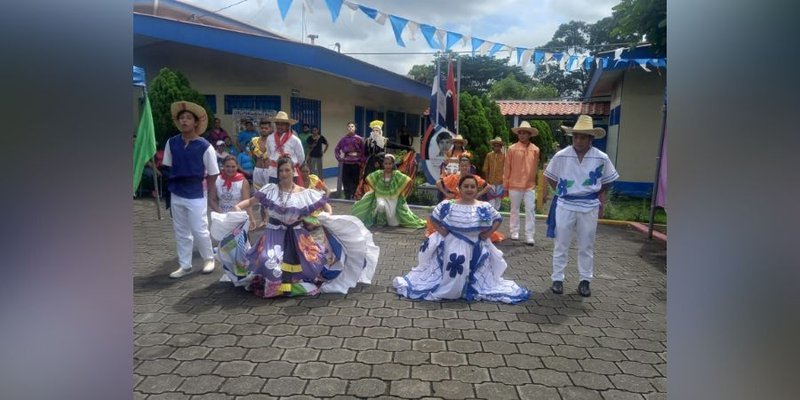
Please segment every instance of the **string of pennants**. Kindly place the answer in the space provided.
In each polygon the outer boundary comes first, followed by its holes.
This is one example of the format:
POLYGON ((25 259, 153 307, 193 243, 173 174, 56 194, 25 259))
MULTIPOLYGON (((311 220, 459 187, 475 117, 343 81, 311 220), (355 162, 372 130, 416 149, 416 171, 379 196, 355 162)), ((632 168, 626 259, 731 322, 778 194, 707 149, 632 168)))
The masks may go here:
MULTIPOLYGON (((638 65, 646 71, 652 71, 647 67, 666 68, 666 58, 621 58, 624 48, 619 48, 614 51, 614 57, 596 57, 587 52, 572 48, 562 52, 548 52, 525 47, 512 46, 442 29, 394 15, 347 0, 324 0, 334 24, 337 20, 344 5, 351 10, 351 19, 359 11, 383 27, 388 19, 392 28, 397 45, 402 47, 406 46, 402 36, 405 31, 411 40, 416 40, 419 32, 430 47, 437 50, 447 51, 460 42, 462 46, 471 46, 471 54, 494 56, 498 53, 507 53, 509 58, 516 52, 516 65, 521 65, 524 69, 532 59, 534 68, 542 64, 548 71, 551 66, 563 71, 572 72, 583 69, 589 71, 594 63, 605 70, 609 65, 616 66, 638 65)), ((284 21, 294 0, 277 0, 281 17, 284 21)), ((303 0, 303 7, 312 11, 311 0, 303 0)))

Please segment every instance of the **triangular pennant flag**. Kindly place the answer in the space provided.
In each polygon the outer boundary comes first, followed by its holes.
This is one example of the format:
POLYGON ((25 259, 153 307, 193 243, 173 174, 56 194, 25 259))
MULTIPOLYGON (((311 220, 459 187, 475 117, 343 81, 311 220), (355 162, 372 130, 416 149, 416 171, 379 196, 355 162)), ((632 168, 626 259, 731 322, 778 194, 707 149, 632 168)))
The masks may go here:
POLYGON ((409 20, 407 26, 407 31, 409 32, 411 40, 414 41, 416 40, 416 36, 417 30, 418 32, 420 28, 418 23, 409 20))
POLYGON ((508 51, 508 56, 509 60, 511 59, 514 48, 513 48, 509 46, 504 45, 504 50, 508 51))
POLYGON ((541 51, 535 51, 534 54, 534 65, 538 65, 541 64, 544 59, 545 53, 541 51))
POLYGON ((279 0, 277 1, 282 20, 286 21, 285 20, 287 14, 289 9, 292 4, 293 0, 279 0))
POLYGON ((472 50, 472 56, 474 56, 477 49, 481 47, 484 44, 485 40, 478 38, 474 38, 474 36, 471 40, 472 50))
POLYGON ((360 5, 351 2, 347 0, 344 1, 344 5, 345 5, 353 11, 354 11, 358 10, 359 6, 360 5))
POLYGON ((469 43, 471 38, 471 34, 467 34, 462 37, 462 47, 465 47, 469 43))
POLYGON ((547 63, 548 62, 552 59, 554 58, 554 54, 551 52, 544 52, 544 57, 543 62, 547 63))
POLYGON ((579 55, 577 59, 576 68, 579 69, 583 68, 584 64, 584 62, 587 56, 585 55, 579 55))
POLYGON ((331 14, 332 20, 335 23, 339 15, 343 1, 344 0, 325 0, 328 8, 331 14))
POLYGON ((445 37, 446 33, 444 30, 437 28, 436 31, 436 37, 440 46, 440 48, 443 52, 445 49, 445 37))
POLYGON ((440 47, 439 43, 436 42, 435 36, 436 32, 436 28, 430 25, 424 24, 419 24, 420 30, 425 38, 427 42, 430 47, 435 49, 439 49, 440 47))
POLYGON ((446 43, 445 50, 449 50, 453 45, 461 39, 463 38, 463 35, 458 33, 447 31, 446 34, 446 43))
POLYGON ((516 63, 517 65, 521 64, 522 60, 522 53, 526 51, 528 49, 521 47, 516 47, 517 55, 517 59, 516 63))
POLYGON ((591 66, 594 60, 594 57, 590 56, 587 56, 584 61, 584 69, 588 71, 591 69, 591 66))
POLYGON ((560 54, 559 65, 559 69, 563 71, 566 69, 566 64, 568 60, 570 57, 563 53, 560 54))
POLYGON ((618 48, 614 50, 614 60, 618 60, 621 58, 621 54, 624 50, 624 48, 618 48))
POLYGON ((635 59, 635 62, 637 62, 641 68, 645 70, 646 72, 650 72, 652 71, 647 68, 647 62, 650 60, 646 59, 635 59))
POLYGON ((377 16, 378 12, 376 9, 370 8, 362 5, 358 5, 358 8, 371 19, 375 20, 377 16))
POLYGON ((500 43, 495 43, 497 44, 494 44, 489 52, 489 56, 493 56, 500 50, 504 47, 506 46, 500 43))
POLYGON ((495 43, 487 40, 478 48, 478 51, 479 55, 485 55, 489 50, 491 48, 495 45, 495 43))
MULTIPOLYGON (((532 53, 533 53, 533 49, 526 49, 523 51, 522 58, 522 68, 524 69, 530 61, 532 53)), ((534 72, 535 70, 535 65, 534 67, 534 72)))
POLYGON ((403 30, 406 26, 409 21, 403 18, 392 15, 389 15, 389 19, 394 33, 397 44, 402 47, 405 47, 404 41, 402 39, 402 34, 403 30))
POLYGON ((382 12, 379 11, 378 14, 377 18, 375 20, 378 24, 383 25, 381 26, 385 25, 386 20, 388 15, 386 13, 382 12))

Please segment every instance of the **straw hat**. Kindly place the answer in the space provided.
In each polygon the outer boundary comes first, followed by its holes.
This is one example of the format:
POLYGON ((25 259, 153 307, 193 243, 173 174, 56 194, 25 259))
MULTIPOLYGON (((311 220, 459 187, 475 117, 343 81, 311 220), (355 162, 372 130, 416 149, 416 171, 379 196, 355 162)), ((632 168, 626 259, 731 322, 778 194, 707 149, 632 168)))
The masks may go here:
POLYGON ((178 122, 178 114, 185 110, 189 111, 196 117, 198 124, 195 130, 195 134, 200 134, 206 131, 208 124, 208 117, 204 108, 197 104, 186 101, 179 101, 172 103, 170 109, 174 124, 180 129, 178 122))
POLYGON ((466 145, 468 141, 461 135, 459 133, 452 138, 452 142, 454 143, 459 142, 463 144, 464 145, 466 145))
POLYGON ((499 136, 489 141, 489 144, 492 145, 496 143, 499 144, 503 145, 504 144, 502 139, 499 136))
POLYGON ((379 120, 373 120, 369 125, 370 129, 372 129, 377 126, 378 127, 382 129, 384 122, 379 120))
POLYGON ((510 129, 516 134, 518 134, 521 132, 529 132, 532 136, 536 136, 538 135, 538 131, 539 130, 534 127, 532 127, 528 121, 522 121, 519 127, 514 128, 510 129))
POLYGON ((605 137, 606 133, 604 129, 600 128, 593 128, 593 121, 591 117, 587 115, 580 115, 577 121, 573 127, 560 126, 566 135, 570 136, 574 133, 579 133, 592 135, 596 139, 600 139, 605 137))
POLYGON ((272 122, 277 123, 287 123, 291 125, 293 125, 299 121, 294 119, 289 118, 287 113, 284 111, 278 111, 275 116, 271 119, 272 122))

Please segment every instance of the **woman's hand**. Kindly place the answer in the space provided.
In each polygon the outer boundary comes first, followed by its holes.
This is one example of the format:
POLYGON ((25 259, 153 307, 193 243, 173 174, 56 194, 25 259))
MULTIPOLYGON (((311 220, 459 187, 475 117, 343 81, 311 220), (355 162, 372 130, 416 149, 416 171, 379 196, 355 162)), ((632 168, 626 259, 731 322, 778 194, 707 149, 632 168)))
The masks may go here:
POLYGON ((490 238, 493 233, 494 230, 493 229, 489 229, 489 230, 484 231, 479 234, 479 238, 482 240, 486 240, 490 238))

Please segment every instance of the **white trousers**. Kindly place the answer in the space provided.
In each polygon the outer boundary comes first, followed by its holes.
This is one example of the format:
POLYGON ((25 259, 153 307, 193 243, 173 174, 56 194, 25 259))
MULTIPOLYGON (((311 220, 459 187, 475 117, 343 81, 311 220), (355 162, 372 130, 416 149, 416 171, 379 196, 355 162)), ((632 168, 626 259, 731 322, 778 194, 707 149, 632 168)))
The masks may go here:
POLYGON ((376 196, 376 214, 381 213, 386 215, 387 222, 389 226, 395 227, 399 225, 396 214, 397 198, 391 199, 376 196))
POLYGON ((586 212, 575 212, 557 206, 556 213, 556 225, 553 254, 553 270, 551 278, 554 281, 564 281, 564 273, 568 260, 568 251, 572 241, 573 233, 576 232, 578 253, 577 262, 580 280, 592 281, 593 276, 593 247, 595 239, 598 217, 598 207, 586 212))
POLYGON ((533 239, 535 231, 535 200, 536 194, 534 189, 524 190, 526 191, 514 190, 509 190, 510 206, 510 218, 509 227, 512 237, 519 234, 520 225, 519 221, 520 217, 519 209, 522 202, 524 201, 525 211, 525 231, 526 239, 533 239))
POLYGON ((193 246, 195 243, 201 256, 205 260, 209 260, 214 258, 208 225, 207 212, 207 198, 189 199, 172 194, 171 197, 171 211, 177 246, 178 261, 181 268, 187 269, 191 269, 192 265, 191 261, 192 257, 193 246))
MULTIPOLYGON (((488 201, 495 209, 499 211, 501 206, 501 202, 502 198, 501 197, 497 197, 488 201)), ((501 184, 493 184, 495 185, 490 185, 493 189, 495 193, 499 192, 503 187, 503 185, 501 184)))

